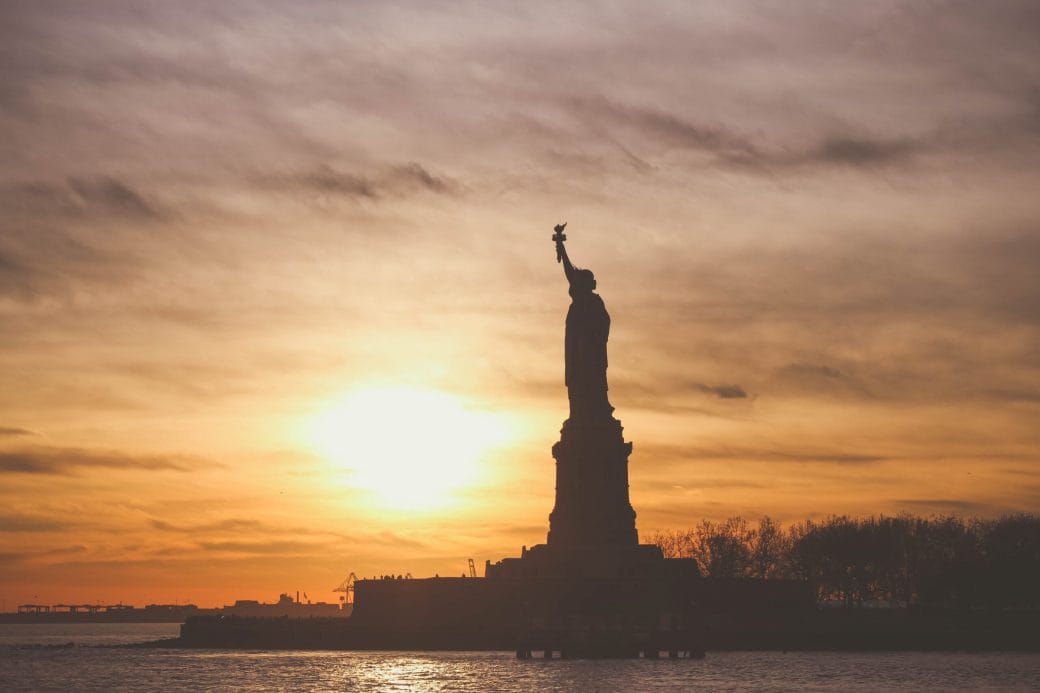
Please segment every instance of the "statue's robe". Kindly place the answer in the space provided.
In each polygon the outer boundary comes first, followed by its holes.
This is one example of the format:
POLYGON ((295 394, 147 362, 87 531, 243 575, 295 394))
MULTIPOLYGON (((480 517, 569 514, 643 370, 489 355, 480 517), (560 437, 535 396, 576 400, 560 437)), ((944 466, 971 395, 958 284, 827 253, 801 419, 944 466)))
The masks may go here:
POLYGON ((565 382, 568 388, 572 417, 593 418, 604 415, 609 416, 613 410, 607 399, 607 344, 610 326, 610 317, 600 296, 592 292, 581 292, 574 296, 566 317, 565 346, 565 382))

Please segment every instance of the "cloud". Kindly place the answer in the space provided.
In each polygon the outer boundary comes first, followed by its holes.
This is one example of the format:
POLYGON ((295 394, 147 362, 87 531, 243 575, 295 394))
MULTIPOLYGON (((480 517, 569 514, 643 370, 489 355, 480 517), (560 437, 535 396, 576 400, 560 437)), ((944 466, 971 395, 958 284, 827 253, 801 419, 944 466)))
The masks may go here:
POLYGON ((125 286, 139 274, 127 251, 109 250, 83 235, 55 226, 41 226, 35 222, 22 226, 9 219, 7 229, 0 229, 0 296, 31 302, 50 296, 71 296, 76 288, 87 286, 125 286))
POLYGON ((775 371, 771 388, 773 394, 786 393, 839 396, 848 396, 864 398, 871 398, 872 392, 857 379, 850 376, 838 369, 825 364, 797 362, 784 365, 775 371))
POLYGON ((738 385, 718 385, 714 386, 702 384, 697 384, 693 387, 699 391, 714 395, 720 399, 743 399, 748 397, 747 393, 738 385))
POLYGON ((278 187, 286 186, 312 192, 325 197, 372 201, 386 197, 399 197, 420 192, 428 192, 439 195, 454 195, 462 191, 462 184, 448 177, 432 173, 420 164, 412 162, 407 164, 387 167, 383 170, 369 175, 363 175, 338 169, 327 164, 322 164, 302 173, 268 178, 269 184, 278 187))
POLYGON ((369 178, 336 170, 327 165, 322 165, 309 172, 301 174, 297 177, 295 182, 301 186, 320 193, 347 197, 374 198, 378 196, 376 183, 369 178))
POLYGON ((26 429, 14 427, 0 427, 0 437, 32 436, 37 434, 32 431, 26 429))
POLYGON ((637 131, 663 140, 670 145, 716 154, 721 161, 746 163, 765 158, 764 154, 748 139, 722 126, 696 124, 670 113, 659 110, 623 107, 603 98, 580 104, 580 111, 585 115, 595 114, 612 120, 619 124, 632 127, 637 131))
POLYGON ((799 378, 805 377, 814 379, 819 378, 830 380, 839 380, 845 377, 840 371, 829 366, 817 364, 793 363, 781 368, 778 372, 786 375, 790 375, 799 378))
POLYGON ((276 540, 272 541, 209 541, 199 542, 197 546, 207 552, 255 555, 312 555, 316 553, 323 554, 329 550, 330 544, 322 542, 307 542, 295 540, 276 540))
POLYGON ((149 527, 164 532, 191 535, 239 535, 262 536, 285 535, 319 537, 333 537, 339 540, 351 539, 340 533, 328 530, 297 525, 276 524, 243 518, 229 518, 207 522, 177 524, 152 517, 149 521, 149 527))
POLYGON ((1013 402, 1017 402, 1040 403, 1040 391, 1032 391, 1017 389, 1006 389, 1000 388, 981 391, 986 396, 998 400, 1013 402))
MULTIPOLYGON (((656 412, 707 416, 733 419, 745 417, 746 411, 735 409, 737 401, 753 401, 744 388, 734 384, 709 385, 684 375, 681 364, 676 364, 670 373, 644 372, 638 378, 627 374, 609 374, 612 402, 617 406, 656 412), (708 401, 702 395, 708 395, 712 398, 708 401)), ((526 383, 530 389, 540 388, 543 394, 558 391, 558 383, 526 383)))
POLYGON ((795 157, 791 162, 844 164, 844 165, 865 167, 893 163, 906 160, 925 149, 923 144, 906 138, 898 139, 873 139, 844 136, 827 139, 804 155, 795 157))
POLYGON ((799 449, 782 448, 779 444, 776 448, 760 447, 720 446, 710 448, 704 447, 648 443, 637 446, 641 457, 665 463, 681 461, 710 460, 739 460, 747 462, 773 462, 848 465, 868 465, 886 462, 897 458, 885 455, 841 451, 843 450, 799 449))
POLYGON ((658 141, 669 147, 711 155, 713 164, 741 169, 749 172, 772 173, 778 170, 827 166, 843 166, 868 169, 880 166, 907 162, 932 147, 931 142, 909 137, 874 137, 849 133, 820 137, 808 145, 784 144, 768 146, 728 126, 700 123, 663 110, 621 105, 604 98, 574 100, 572 106, 579 118, 602 122, 608 126, 627 128, 633 135, 658 141))
POLYGON ((924 498, 926 499, 897 499, 892 502, 899 507, 905 507, 915 511, 930 512, 955 515, 966 515, 970 514, 983 515, 990 515, 1010 511, 1008 507, 989 503, 960 499, 924 498))
POLYGON ((235 532, 254 532, 260 530, 266 530, 272 528, 259 521, 240 518, 230 518, 206 523, 186 524, 176 524, 164 520, 152 518, 149 523, 152 527, 161 531, 183 533, 189 534, 235 532))
POLYGON ((68 183, 71 188, 87 205, 111 213, 136 219, 159 220, 164 216, 153 204, 145 200, 141 194, 126 182, 113 177, 102 176, 94 179, 70 179, 68 183))
POLYGON ((151 202, 133 186, 121 178, 104 175, 89 177, 70 177, 62 182, 37 181, 10 183, 0 188, 0 199, 9 211, 26 216, 31 215, 33 221, 49 218, 120 218, 138 221, 157 221, 166 219, 168 215, 151 202))
POLYGON ((435 175, 419 164, 413 162, 406 165, 393 167, 384 178, 385 184, 389 187, 400 190, 417 189, 424 190, 439 194, 450 195, 459 193, 461 185, 456 181, 443 175, 435 175))
POLYGON ((212 466, 216 463, 188 456, 134 455, 119 452, 53 447, 19 451, 0 451, 0 474, 55 475, 81 475, 97 469, 112 469, 150 471, 189 471, 204 466, 212 466))
POLYGON ((0 553, 0 564, 6 563, 10 564, 28 562, 38 558, 59 557, 73 555, 85 552, 88 549, 82 545, 70 545, 68 546, 61 546, 40 550, 6 552, 0 553))
POLYGON ((700 489, 725 490, 734 489, 763 489, 772 488, 771 484, 737 478, 714 478, 698 476, 687 480, 678 481, 674 479, 642 479, 638 485, 640 493, 655 492, 665 492, 686 491, 700 489))
POLYGON ((0 515, 0 532, 24 533, 65 531, 74 525, 69 521, 34 515, 5 513, 0 515))
POLYGON ((424 549, 428 548, 428 544, 399 534, 386 531, 388 532, 381 532, 372 537, 372 542, 385 546, 393 546, 410 549, 424 549))
POLYGON ((637 524, 644 539, 654 530, 678 527, 690 527, 707 517, 722 517, 743 516, 748 518, 755 517, 753 513, 734 505, 712 500, 684 500, 677 502, 659 502, 638 510, 637 524))

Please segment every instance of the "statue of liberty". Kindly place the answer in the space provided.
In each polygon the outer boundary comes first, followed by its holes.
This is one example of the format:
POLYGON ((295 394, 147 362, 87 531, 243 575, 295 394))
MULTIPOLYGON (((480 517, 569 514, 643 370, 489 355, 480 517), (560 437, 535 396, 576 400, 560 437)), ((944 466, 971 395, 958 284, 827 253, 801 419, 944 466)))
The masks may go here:
POLYGON ((596 281, 591 270, 576 268, 569 259, 565 246, 564 224, 555 226, 553 238, 556 244, 558 262, 562 262, 572 299, 566 318, 565 345, 565 378, 570 406, 570 420, 574 422, 592 422, 612 419, 613 409, 608 400, 607 371, 607 344, 610 326, 610 318, 601 297, 595 293, 596 281))

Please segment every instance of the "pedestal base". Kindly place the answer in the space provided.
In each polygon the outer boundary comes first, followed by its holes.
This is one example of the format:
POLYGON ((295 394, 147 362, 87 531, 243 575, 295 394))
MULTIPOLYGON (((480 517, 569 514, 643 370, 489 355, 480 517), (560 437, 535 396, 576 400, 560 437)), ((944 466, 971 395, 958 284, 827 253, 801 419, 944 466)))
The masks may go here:
POLYGON ((594 422, 576 422, 568 419, 561 431, 561 439, 553 446, 552 453, 556 461, 556 495, 554 508, 551 513, 547 544, 558 549, 596 546, 635 547, 639 544, 634 520, 636 515, 630 503, 628 481, 628 460, 633 444, 624 441, 620 422, 610 417, 594 422))
POLYGON ((664 573, 672 575, 681 574, 694 578, 699 575, 695 561, 666 561, 659 546, 653 545, 638 545, 627 547, 600 545, 561 548, 543 544, 529 548, 524 547, 520 558, 506 558, 494 564, 488 562, 485 566, 485 576, 491 578, 582 578, 593 579, 644 578, 657 577, 664 573))

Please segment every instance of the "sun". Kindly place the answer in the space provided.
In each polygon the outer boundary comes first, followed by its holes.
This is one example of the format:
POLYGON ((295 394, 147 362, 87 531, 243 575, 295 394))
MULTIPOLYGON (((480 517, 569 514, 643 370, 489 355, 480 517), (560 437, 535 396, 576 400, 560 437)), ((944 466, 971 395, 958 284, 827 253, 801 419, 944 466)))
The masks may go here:
POLYGON ((479 483, 488 453, 508 440, 512 432, 508 417, 468 406, 462 398, 441 391, 388 386, 359 389, 329 402, 309 423, 308 437, 312 446, 335 467, 347 473, 347 484, 365 492, 365 501, 373 505, 398 510, 428 510, 450 505, 460 492, 479 483))

